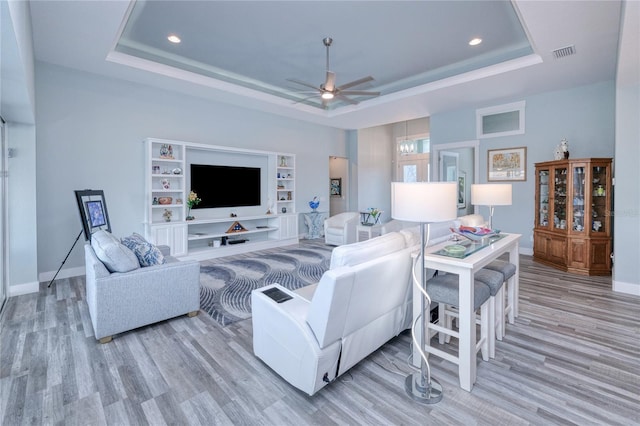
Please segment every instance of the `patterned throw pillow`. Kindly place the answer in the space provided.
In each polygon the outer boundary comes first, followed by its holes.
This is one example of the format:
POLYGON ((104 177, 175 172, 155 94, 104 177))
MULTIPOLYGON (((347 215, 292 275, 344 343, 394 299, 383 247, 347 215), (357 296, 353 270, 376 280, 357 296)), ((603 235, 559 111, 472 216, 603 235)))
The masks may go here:
POLYGON ((147 241, 140 235, 134 232, 131 236, 122 238, 121 243, 133 251, 137 257, 141 267, 151 266, 158 264, 164 264, 166 261, 163 255, 157 247, 147 241))

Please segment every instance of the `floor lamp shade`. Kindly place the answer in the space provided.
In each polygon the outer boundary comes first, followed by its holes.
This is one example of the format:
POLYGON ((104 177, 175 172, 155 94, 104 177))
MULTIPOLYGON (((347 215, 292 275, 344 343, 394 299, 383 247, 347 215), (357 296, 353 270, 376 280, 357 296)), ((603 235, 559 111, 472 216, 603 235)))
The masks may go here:
POLYGON ((453 219, 457 217, 457 184, 454 182, 393 182, 391 192, 392 218, 405 221, 425 223, 426 222, 439 222, 453 219))
POLYGON ((512 204, 512 184, 471 184, 471 203, 474 205, 489 206, 490 213, 489 228, 493 229, 493 215, 495 206, 510 205, 512 204))
POLYGON ((475 205, 489 206, 512 205, 512 184, 471 184, 471 203, 475 205))

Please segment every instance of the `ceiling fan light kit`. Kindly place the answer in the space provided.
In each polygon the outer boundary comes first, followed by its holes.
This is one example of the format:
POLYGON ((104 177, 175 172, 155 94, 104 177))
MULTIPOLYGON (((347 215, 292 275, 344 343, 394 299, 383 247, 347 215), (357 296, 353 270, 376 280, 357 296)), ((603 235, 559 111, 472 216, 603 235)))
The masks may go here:
POLYGON ((326 75, 325 82, 319 86, 296 79, 288 79, 288 81, 316 90, 317 94, 313 96, 305 98, 296 102, 302 102, 315 96, 319 95, 322 100, 322 105, 325 109, 329 101, 337 99, 355 105, 360 102, 348 96, 379 96, 380 92, 357 90, 345 90, 374 80, 372 76, 364 77, 339 86, 335 87, 336 76, 335 72, 330 71, 329 60, 329 48, 334 40, 330 37, 325 37, 322 42, 326 48, 326 75))

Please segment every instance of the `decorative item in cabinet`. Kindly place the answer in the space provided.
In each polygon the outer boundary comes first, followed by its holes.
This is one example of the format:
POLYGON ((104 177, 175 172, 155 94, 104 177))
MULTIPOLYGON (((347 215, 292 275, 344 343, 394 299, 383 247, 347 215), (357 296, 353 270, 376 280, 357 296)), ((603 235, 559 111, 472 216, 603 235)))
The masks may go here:
POLYGON ((547 227, 549 223, 549 170, 542 170, 538 172, 538 191, 539 195, 538 200, 539 203, 538 208, 539 212, 538 216, 538 225, 540 226, 547 227))
POLYGON ((581 163, 573 167, 573 175, 572 186, 573 190, 572 195, 572 210, 573 214, 572 227, 573 231, 581 232, 585 231, 585 211, 584 198, 585 176, 585 167, 581 163))

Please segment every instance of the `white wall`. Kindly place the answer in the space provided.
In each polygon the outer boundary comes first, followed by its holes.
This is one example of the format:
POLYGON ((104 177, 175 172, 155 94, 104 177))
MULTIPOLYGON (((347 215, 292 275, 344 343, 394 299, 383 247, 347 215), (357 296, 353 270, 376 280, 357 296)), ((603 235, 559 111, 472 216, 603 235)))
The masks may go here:
MULTIPOLYGON (((208 144, 293 153, 297 155, 296 208, 298 212, 308 211, 308 201, 316 195, 328 200, 329 156, 346 156, 346 131, 334 129, 164 91, 38 62, 36 83, 37 107, 38 267, 42 279, 48 279, 57 268, 82 226, 74 196, 74 190, 91 188, 104 190, 113 233, 120 236, 143 231, 144 161, 142 140, 148 136, 208 144)), ((84 273, 83 245, 78 243, 60 275, 84 273)), ((300 220, 300 233, 305 232, 300 220)))
POLYGON ((615 257, 613 275, 614 290, 640 295, 640 221, 640 187, 638 183, 638 166, 640 162, 640 126, 639 122, 640 112, 640 2, 625 2, 619 51, 616 87, 615 154, 615 175, 616 179, 614 207, 614 249, 615 257))
POLYGON ((384 211, 380 221, 385 222, 391 220, 391 206, 390 202, 391 182, 394 178, 396 139, 408 135, 429 134, 429 118, 421 118, 405 122, 401 122, 359 130, 357 134, 357 148, 352 154, 352 158, 357 159, 357 179, 358 183, 357 206, 350 210, 365 210, 371 207, 375 207, 384 211))
MULTIPOLYGON (((487 150, 527 146, 527 180, 523 182, 513 182, 513 205, 509 208, 495 208, 493 221, 501 230, 522 234, 521 247, 531 252, 533 246, 532 239, 534 219, 534 188, 535 178, 534 163, 552 160, 555 147, 564 138, 568 139, 571 158, 602 157, 613 157, 614 135, 614 83, 610 81, 566 90, 544 93, 522 99, 508 99, 493 105, 478 105, 472 108, 437 114, 431 116, 431 145, 476 139, 475 109, 524 100, 526 101, 526 134, 484 139, 480 140, 479 183, 487 183, 487 150)), ((487 211, 480 211, 484 216, 488 216, 487 211)))
POLYGON ((38 287, 37 262, 36 187, 35 171, 36 167, 35 155, 36 145, 34 119, 35 102, 34 97, 35 90, 33 52, 33 44, 28 2, 12 1, 1 1, 0 6, 0 112, 6 121, 6 145, 13 150, 15 156, 7 161, 7 179, 8 231, 6 236, 8 245, 7 256, 8 296, 37 291, 38 287))
POLYGON ((358 131, 358 188, 357 209, 351 210, 364 211, 370 208, 377 208, 383 211, 380 222, 389 222, 391 213, 390 196, 392 176, 393 150, 394 145, 389 142, 393 139, 391 126, 379 126, 358 131))

